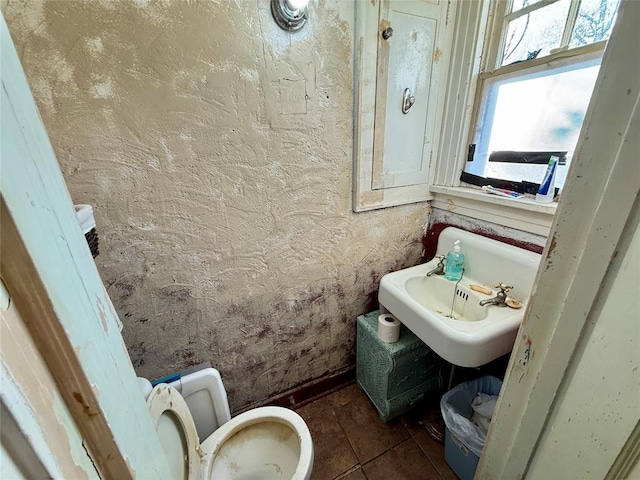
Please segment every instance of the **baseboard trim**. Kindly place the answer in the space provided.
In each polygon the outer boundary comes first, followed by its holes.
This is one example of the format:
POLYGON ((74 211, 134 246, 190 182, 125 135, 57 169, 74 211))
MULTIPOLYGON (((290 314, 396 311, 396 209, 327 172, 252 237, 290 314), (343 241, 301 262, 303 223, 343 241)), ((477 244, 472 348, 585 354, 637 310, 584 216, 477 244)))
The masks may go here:
POLYGON ((261 401, 255 402, 238 410, 233 412, 233 416, 258 407, 270 405, 271 406, 280 406, 294 409, 300 407, 354 382, 356 375, 356 371, 355 366, 351 366, 344 369, 307 382, 277 395, 261 401))

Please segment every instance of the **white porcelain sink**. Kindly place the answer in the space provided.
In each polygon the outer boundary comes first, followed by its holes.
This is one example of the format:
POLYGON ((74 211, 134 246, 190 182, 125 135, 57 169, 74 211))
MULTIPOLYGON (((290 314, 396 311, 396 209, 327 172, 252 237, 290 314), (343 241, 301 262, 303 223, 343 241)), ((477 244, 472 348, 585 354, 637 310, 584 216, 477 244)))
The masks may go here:
POLYGON ((442 276, 432 276, 420 275, 409 278, 404 285, 409 296, 426 308, 441 315, 461 321, 477 321, 484 320, 488 315, 488 306, 480 306, 480 301, 490 298, 486 295, 480 294, 472 290, 463 282, 457 283, 447 280, 442 276))
POLYGON ((442 230, 438 240, 437 255, 446 255, 455 240, 461 240, 461 249, 465 256, 465 270, 462 280, 457 284, 438 275, 426 276, 427 272, 434 270, 439 262, 435 259, 425 264, 387 274, 381 280, 378 299, 382 308, 388 310, 444 359, 458 366, 475 367, 485 364, 511 351, 519 326, 522 321, 540 260, 540 255, 529 251, 452 227, 442 230), (494 285, 500 282, 514 286, 508 295, 524 304, 520 310, 490 305, 480 306, 480 301, 494 297, 496 292, 494 285), (475 284, 492 288, 493 294, 488 296, 470 289, 475 284))

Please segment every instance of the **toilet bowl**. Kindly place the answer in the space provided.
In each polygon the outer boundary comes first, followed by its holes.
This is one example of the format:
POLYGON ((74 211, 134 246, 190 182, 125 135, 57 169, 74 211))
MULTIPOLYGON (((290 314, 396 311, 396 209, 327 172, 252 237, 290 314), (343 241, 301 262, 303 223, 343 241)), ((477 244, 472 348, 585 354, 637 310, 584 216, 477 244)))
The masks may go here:
MULTIPOLYGON (((157 384, 147 396, 147 405, 171 471, 171 478, 197 480, 308 480, 311 474, 314 456, 311 435, 303 419, 294 411, 280 407, 261 407, 248 411, 229 420, 227 399, 221 381, 216 369, 208 369, 183 377, 178 385, 190 393, 185 400, 178 390, 167 384, 157 384), (209 405, 209 415, 215 419, 207 425, 215 424, 215 430, 200 443, 197 426, 198 418, 205 421, 203 405, 209 405), (195 424, 191 408, 197 412, 195 424), (193 389, 194 383, 200 387, 193 389), (202 380, 209 377, 209 381, 202 380)), ((148 392, 149 382, 141 379, 143 390, 148 392)))
POLYGON ((260 407, 239 415, 221 427, 201 444, 201 448, 207 457, 203 464, 204 478, 219 479, 293 479, 306 480, 310 478, 313 461, 313 448, 310 434, 304 420, 294 411, 280 407, 260 407))

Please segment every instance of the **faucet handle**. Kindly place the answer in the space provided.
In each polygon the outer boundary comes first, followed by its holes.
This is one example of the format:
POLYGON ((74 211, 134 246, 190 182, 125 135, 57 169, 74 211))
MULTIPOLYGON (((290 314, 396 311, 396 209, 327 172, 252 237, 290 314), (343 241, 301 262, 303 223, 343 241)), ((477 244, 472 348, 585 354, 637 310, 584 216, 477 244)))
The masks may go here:
POLYGON ((444 264, 446 257, 443 255, 440 255, 433 257, 438 260, 439 264, 444 264))
POLYGON ((509 292, 514 287, 505 284, 502 282, 500 282, 493 287, 499 289, 503 292, 509 292))

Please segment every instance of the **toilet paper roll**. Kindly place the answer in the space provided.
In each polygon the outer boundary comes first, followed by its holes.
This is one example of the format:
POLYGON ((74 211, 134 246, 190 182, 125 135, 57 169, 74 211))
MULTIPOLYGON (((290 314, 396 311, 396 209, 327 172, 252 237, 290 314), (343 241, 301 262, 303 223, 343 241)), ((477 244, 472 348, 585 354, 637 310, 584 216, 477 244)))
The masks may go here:
POLYGON ((383 314, 378 316, 378 338, 382 341, 386 343, 393 343, 398 341, 400 334, 400 330, 401 324, 399 320, 394 316, 390 314, 383 314))

